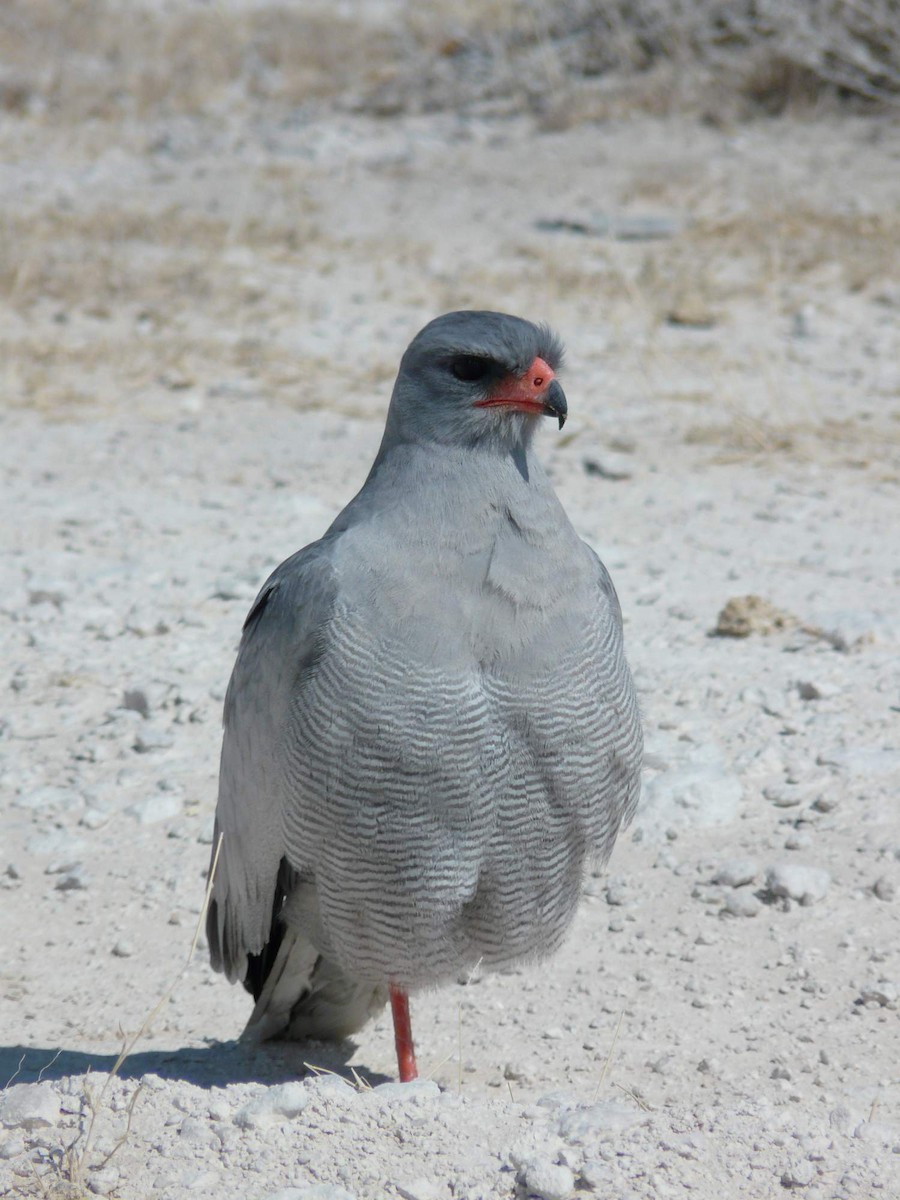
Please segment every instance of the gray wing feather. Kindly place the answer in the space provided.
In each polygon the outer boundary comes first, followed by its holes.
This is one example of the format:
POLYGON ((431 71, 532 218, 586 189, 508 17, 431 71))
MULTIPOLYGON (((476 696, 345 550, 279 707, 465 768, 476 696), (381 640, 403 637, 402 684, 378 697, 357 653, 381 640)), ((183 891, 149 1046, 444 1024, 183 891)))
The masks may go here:
POLYGON ((262 588, 246 620, 240 647, 225 699, 224 728, 213 854, 221 833, 222 842, 207 921, 212 967, 225 972, 230 981, 245 980, 248 954, 260 954, 270 937, 279 866, 284 850, 283 818, 285 722, 305 678, 314 668, 325 640, 336 589, 333 570, 321 541, 303 549, 279 567, 262 588))

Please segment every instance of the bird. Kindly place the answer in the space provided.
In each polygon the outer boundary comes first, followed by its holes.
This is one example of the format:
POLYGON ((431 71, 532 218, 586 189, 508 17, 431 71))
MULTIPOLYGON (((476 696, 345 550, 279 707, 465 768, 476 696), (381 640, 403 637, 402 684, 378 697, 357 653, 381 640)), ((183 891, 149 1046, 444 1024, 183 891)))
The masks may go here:
POLYGON ((565 422, 568 402, 559 381, 563 344, 547 326, 495 311, 457 311, 435 318, 416 335, 402 356, 379 448, 365 483, 321 537, 286 560, 268 577, 248 613, 226 696, 207 928, 211 965, 251 992, 255 1004, 242 1039, 343 1039, 358 1031, 390 1001, 400 1081, 417 1078, 409 994, 450 981, 478 965, 496 969, 545 959, 559 947, 573 919, 587 870, 606 861, 638 803, 642 754, 641 716, 624 650, 621 607, 608 571, 569 520, 534 449, 534 435, 544 415, 565 422))

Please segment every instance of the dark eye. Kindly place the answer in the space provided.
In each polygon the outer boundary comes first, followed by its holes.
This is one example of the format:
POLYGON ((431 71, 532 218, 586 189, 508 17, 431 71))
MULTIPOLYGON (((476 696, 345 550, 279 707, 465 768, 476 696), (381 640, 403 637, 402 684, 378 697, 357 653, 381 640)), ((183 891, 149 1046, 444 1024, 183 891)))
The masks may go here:
POLYGON ((450 369, 455 378, 464 382, 475 382, 485 379, 490 372, 491 364, 489 360, 475 356, 461 355, 452 359, 450 363, 450 369))

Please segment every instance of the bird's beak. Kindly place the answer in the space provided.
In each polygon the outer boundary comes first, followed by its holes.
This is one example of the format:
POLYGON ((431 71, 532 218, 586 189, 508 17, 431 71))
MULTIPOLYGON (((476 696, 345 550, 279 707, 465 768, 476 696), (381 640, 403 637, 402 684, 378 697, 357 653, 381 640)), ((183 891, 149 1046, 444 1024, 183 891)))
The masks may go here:
POLYGON ((508 375, 486 398, 475 402, 475 407, 506 407, 533 415, 549 415, 557 417, 560 430, 565 422, 567 414, 567 404, 564 392, 555 378, 554 371, 545 360, 537 356, 523 376, 508 375))
POLYGON ((559 430, 563 428, 567 415, 567 400, 564 392, 557 380, 553 379, 550 383, 543 397, 544 413, 558 418, 559 430))

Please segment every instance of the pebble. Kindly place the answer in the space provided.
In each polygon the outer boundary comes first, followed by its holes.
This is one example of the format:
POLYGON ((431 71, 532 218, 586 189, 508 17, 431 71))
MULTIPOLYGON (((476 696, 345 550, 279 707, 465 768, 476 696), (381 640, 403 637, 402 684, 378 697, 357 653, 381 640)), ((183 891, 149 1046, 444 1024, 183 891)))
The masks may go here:
POLYGON ((188 1116, 182 1121, 179 1131, 180 1137, 187 1142, 198 1145, 204 1145, 218 1149, 221 1145, 220 1139, 208 1123, 197 1118, 188 1116))
POLYGON ((111 814, 108 810, 95 807, 88 807, 82 815, 78 824, 92 831, 102 827, 109 822, 111 814))
POLYGON ((616 1101, 608 1101, 584 1107, 568 1110, 561 1115, 558 1122, 558 1134, 569 1143, 580 1144, 622 1132, 637 1124, 646 1122, 645 1116, 638 1110, 616 1101))
POLYGON ((842 688, 837 684, 823 681, 798 681, 797 690, 801 699, 805 701, 812 701, 831 698, 841 693, 842 688))
POLYGON ((72 869, 67 870, 57 881, 55 885, 55 890, 65 892, 85 889, 89 886, 90 878, 84 867, 80 864, 75 864, 72 869))
POLYGON ((20 1134, 16 1133, 9 1136, 0 1143, 0 1159, 7 1160, 17 1157, 25 1152, 26 1146, 24 1137, 20 1134))
POLYGON ((895 900, 897 893, 897 886, 895 881, 884 876, 878 878, 873 885, 873 894, 880 900, 886 902, 891 902, 895 900))
POLYGON ((757 862, 750 858, 735 858, 721 862, 712 880, 714 884, 735 888, 741 887, 753 882, 759 873, 759 867, 757 862))
POLYGON ((781 1185, 786 1188, 801 1187, 807 1187, 816 1177, 817 1172, 813 1163, 805 1160, 800 1160, 790 1164, 781 1176, 781 1185))
POLYGON ((238 1110, 233 1119, 234 1124, 242 1128, 251 1129, 279 1122, 284 1119, 291 1119, 299 1115, 311 1100, 311 1090, 302 1082, 290 1082, 271 1087, 238 1110))
POLYGON ((818 765, 833 766, 854 776, 862 777, 869 780, 880 779, 900 774, 900 751, 868 747, 856 747, 821 754, 817 759, 818 765))
POLYGON ((124 940, 119 940, 113 946, 111 952, 115 957, 126 958, 133 956, 135 952, 134 946, 131 943, 124 940))
POLYGON ((119 1185, 121 1176, 119 1168, 113 1164, 108 1164, 90 1172, 89 1190, 98 1195, 110 1195, 119 1185))
POLYGON ((725 897, 722 911, 732 916, 739 917, 756 917, 762 909, 762 904, 753 893, 739 891, 733 891, 725 897))
POLYGON ((128 807, 125 811, 130 815, 135 816, 141 825, 147 825, 173 818, 181 814, 182 810, 182 802, 181 797, 169 792, 152 795, 128 807))
POLYGON ((766 883, 769 890, 775 897, 786 897, 797 901, 803 905, 809 905, 823 899, 829 889, 831 877, 828 871, 822 868, 790 864, 776 864, 768 868, 766 874, 766 883))
POLYGON ((138 731, 133 744, 133 749, 138 753, 147 753, 157 750, 169 748, 174 745, 175 739, 174 735, 169 731, 149 726, 138 731))
POLYGON ((123 708, 136 712, 144 718, 148 717, 150 709, 149 702, 145 692, 141 689, 127 689, 123 694, 122 705, 123 708))
POLYGON ((877 1004, 882 1007, 895 1008, 900 992, 896 984, 888 980, 883 979, 867 984, 861 989, 860 997, 863 1002, 877 1004))
POLYGON ((37 1084, 16 1084, 5 1090, 0 1097, 0 1123, 7 1128, 16 1128, 30 1130, 55 1126, 60 1119, 60 1104, 58 1095, 49 1084, 39 1083, 37 1084))
POLYGON ((408 1182, 398 1182, 393 1185, 400 1196, 405 1200, 438 1200, 440 1192, 436 1184, 429 1179, 421 1178, 408 1182))
POLYGON ((525 1164, 520 1173, 520 1178, 529 1197, 534 1197, 538 1200, 565 1200, 573 1194, 575 1186, 575 1176, 569 1167, 555 1164, 548 1158, 538 1157, 525 1164))

